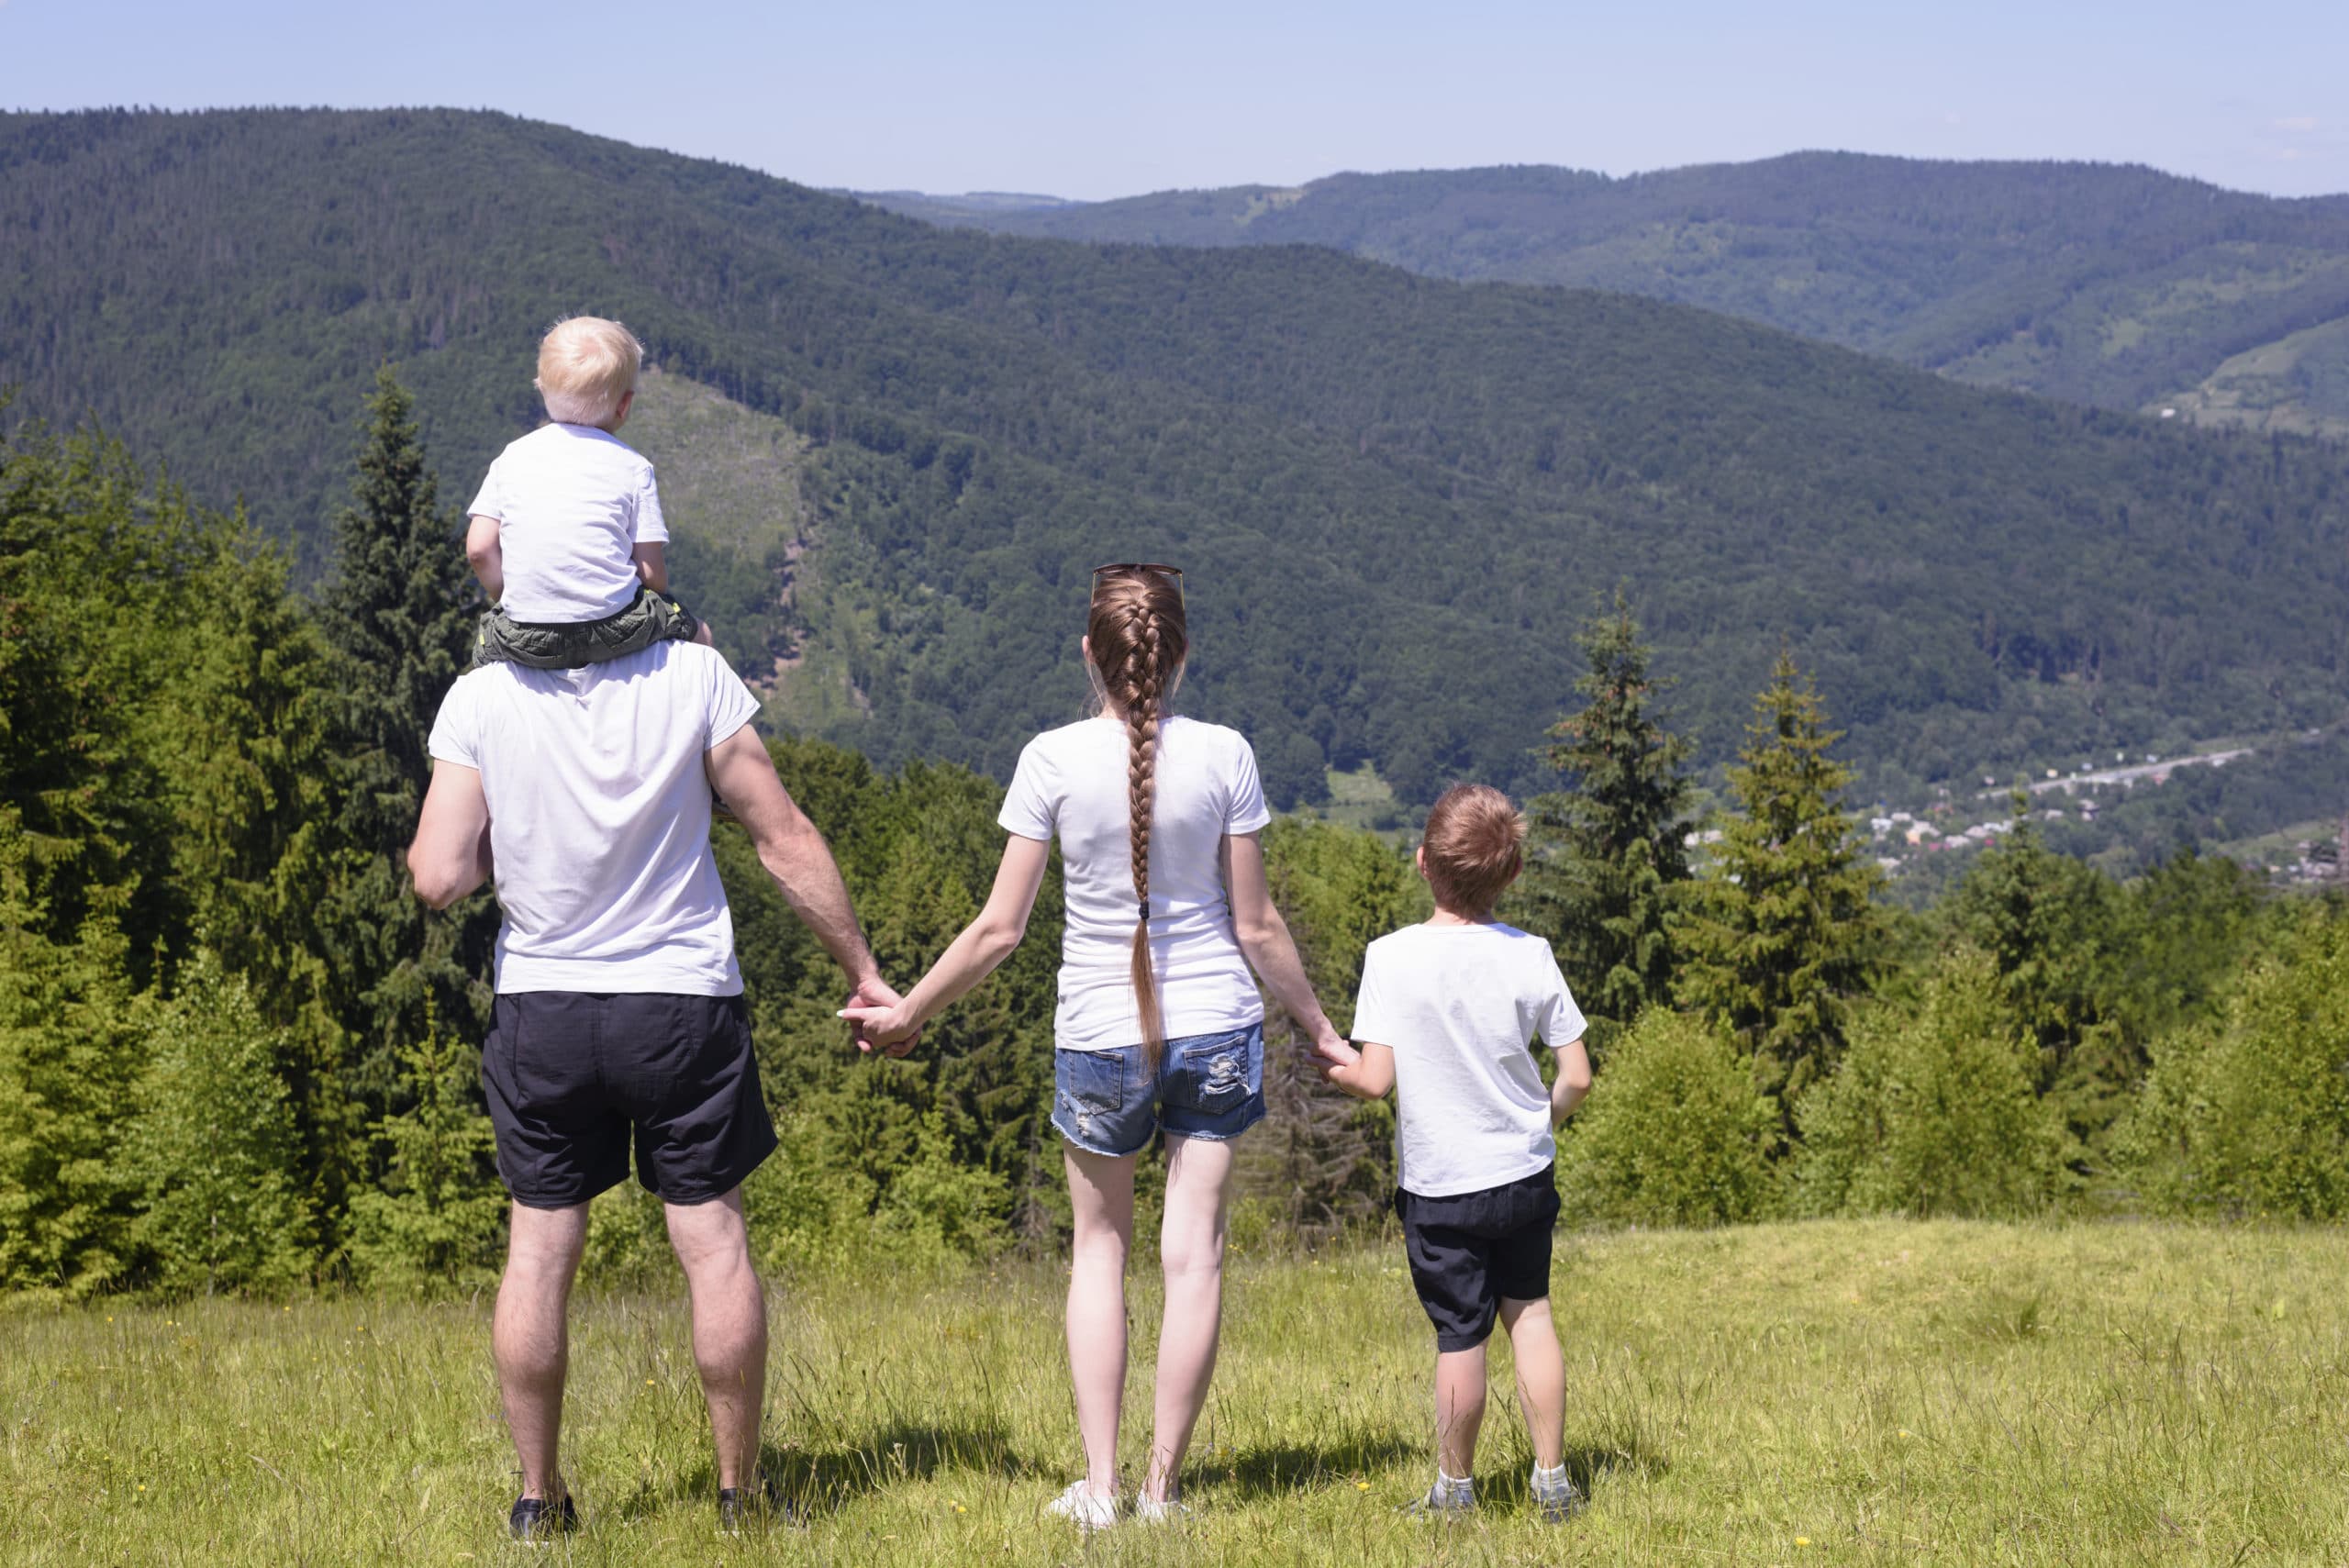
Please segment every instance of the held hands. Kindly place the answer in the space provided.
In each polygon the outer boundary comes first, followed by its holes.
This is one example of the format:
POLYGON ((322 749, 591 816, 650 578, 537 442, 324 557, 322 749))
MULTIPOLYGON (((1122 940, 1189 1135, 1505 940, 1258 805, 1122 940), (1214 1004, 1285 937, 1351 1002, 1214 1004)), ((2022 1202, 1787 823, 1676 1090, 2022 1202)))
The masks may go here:
POLYGON ((1319 1069, 1325 1081, 1335 1081, 1339 1073, 1355 1065, 1360 1060, 1360 1053, 1324 1018, 1313 1032, 1308 1060, 1319 1069))
POLYGON ((903 1058, 918 1044, 922 1028, 907 1002, 891 987, 875 976, 862 982, 837 1016, 855 1025, 855 1041, 859 1051, 870 1055, 877 1051, 892 1058, 903 1058))

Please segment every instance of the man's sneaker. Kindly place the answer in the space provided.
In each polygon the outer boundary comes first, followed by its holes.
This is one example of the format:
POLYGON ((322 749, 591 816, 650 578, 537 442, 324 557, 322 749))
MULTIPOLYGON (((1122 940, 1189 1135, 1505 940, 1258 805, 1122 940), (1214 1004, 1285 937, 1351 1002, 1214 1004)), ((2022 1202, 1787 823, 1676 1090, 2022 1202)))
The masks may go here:
POLYGON ((1133 1516, 1138 1522, 1158 1524, 1186 1522, 1193 1517, 1192 1510, 1178 1498, 1154 1499, 1145 1495, 1136 1495, 1133 1505, 1133 1516))
POLYGON ((514 1540, 521 1541, 546 1541, 560 1534, 576 1531, 580 1524, 578 1513, 572 1497, 566 1493, 555 1502, 527 1496, 518 1498, 509 1513, 509 1533, 514 1540))
POLYGON ((1408 1505, 1405 1511, 1411 1518, 1424 1522, 1446 1522, 1473 1516, 1477 1507, 1471 1484, 1466 1481, 1453 1483, 1440 1477, 1425 1495, 1408 1505))
POLYGON ((756 1487, 720 1488, 718 1500, 718 1528, 721 1534, 740 1535, 746 1527, 756 1525, 768 1528, 795 1526, 799 1520, 796 1510, 781 1493, 773 1475, 762 1471, 756 1487))
POLYGON ((1092 1492, 1086 1480, 1078 1480, 1045 1506, 1047 1512, 1072 1520, 1083 1530, 1091 1531, 1110 1528, 1119 1521, 1118 1501, 1114 1496, 1103 1497, 1092 1492))

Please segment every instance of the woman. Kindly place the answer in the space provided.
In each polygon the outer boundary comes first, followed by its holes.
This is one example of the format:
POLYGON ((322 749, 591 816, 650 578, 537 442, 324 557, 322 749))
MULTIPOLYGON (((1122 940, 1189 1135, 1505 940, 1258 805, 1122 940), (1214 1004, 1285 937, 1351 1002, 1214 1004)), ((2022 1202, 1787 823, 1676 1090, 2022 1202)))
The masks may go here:
POLYGON ((1179 1512, 1179 1470, 1216 1362, 1231 1141, 1263 1117, 1263 1005, 1250 968, 1316 1045, 1338 1043, 1268 894, 1259 834, 1269 820, 1252 749, 1236 731, 1166 713, 1188 653, 1181 573, 1159 564, 1097 568, 1082 651, 1100 706, 1097 717, 1037 736, 1024 750, 999 819, 1010 835, 988 903, 908 995, 892 1008, 848 1008, 875 1045, 900 1042, 996 968, 1020 943, 1057 835, 1064 862, 1066 922, 1056 1018, 1054 1127, 1062 1134, 1075 1223, 1066 1335, 1087 1473, 1050 1506, 1088 1529, 1119 1518, 1117 1440, 1126 1367, 1125 1265, 1131 1240, 1135 1164, 1157 1130, 1165 1132, 1167 1169, 1161 1249, 1165 1284, 1152 1449, 1135 1516, 1159 1521, 1179 1512))

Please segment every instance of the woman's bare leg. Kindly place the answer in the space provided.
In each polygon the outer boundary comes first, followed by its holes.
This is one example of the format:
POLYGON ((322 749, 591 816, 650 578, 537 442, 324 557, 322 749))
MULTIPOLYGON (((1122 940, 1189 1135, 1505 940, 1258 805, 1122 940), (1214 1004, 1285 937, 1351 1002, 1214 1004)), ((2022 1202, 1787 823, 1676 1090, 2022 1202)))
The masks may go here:
POLYGON ((1063 1143, 1074 1220, 1073 1257, 1066 1307, 1067 1347, 1090 1492, 1104 1498, 1116 1496, 1118 1436, 1126 1370, 1128 1339, 1123 1279, 1133 1230, 1133 1183, 1137 1156, 1111 1157, 1089 1152, 1063 1143))
POLYGON ((1167 1174, 1162 1251, 1165 1297, 1157 1365, 1152 1446, 1143 1488, 1145 1496, 1161 1501, 1179 1495, 1181 1464, 1209 1388, 1219 1346, 1226 1220, 1226 1191, 1234 1159, 1231 1142, 1170 1135, 1166 1138, 1167 1174))

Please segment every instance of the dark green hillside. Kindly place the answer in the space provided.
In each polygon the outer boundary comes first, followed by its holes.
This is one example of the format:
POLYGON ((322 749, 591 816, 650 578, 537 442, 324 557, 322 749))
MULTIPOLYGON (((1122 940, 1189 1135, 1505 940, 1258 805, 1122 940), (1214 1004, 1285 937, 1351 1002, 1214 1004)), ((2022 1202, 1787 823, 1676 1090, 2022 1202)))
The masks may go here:
POLYGON ((1934 162, 1836 153, 1803 153, 1746 164, 1701 166, 1621 178, 1542 166, 1335 176, 1294 188, 1246 186, 1061 206, 881 194, 868 199, 928 220, 1039 237, 1198 246, 1306 243, 1332 247, 1440 277, 1606 287, 1709 307, 1987 384, 2122 408, 2165 401, 2208 418, 2349 435, 2349 196, 2292 202, 2241 194, 2136 167, 2061 163, 1934 162))
POLYGON ((1284 799, 1367 757, 1413 799, 1457 772, 1531 784, 1531 744, 1568 691, 1570 628, 1602 589, 1627 584, 1710 758, 1724 755, 1776 646, 1793 645, 1878 778, 2001 769, 2047 751, 2332 718, 2344 705, 2349 473, 2339 451, 2294 441, 2227 438, 1974 389, 1746 323, 1627 295, 1444 284, 1319 249, 1091 249, 939 230, 767 177, 485 114, 283 112, 0 117, 0 375, 52 418, 94 412, 207 498, 240 495, 315 567, 360 395, 378 359, 395 357, 417 392, 447 492, 463 497, 490 453, 532 421, 531 345, 553 315, 588 308, 623 317, 647 339, 677 401, 638 433, 657 462, 740 469, 694 492, 707 552, 680 547, 680 586, 715 606, 737 659, 783 655, 782 710, 886 760, 929 752, 1004 772, 1028 732, 1074 710, 1083 688, 1069 652, 1087 567, 1103 559, 1174 558, 1193 569, 1195 710, 1248 727, 1284 799))

